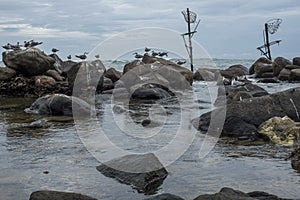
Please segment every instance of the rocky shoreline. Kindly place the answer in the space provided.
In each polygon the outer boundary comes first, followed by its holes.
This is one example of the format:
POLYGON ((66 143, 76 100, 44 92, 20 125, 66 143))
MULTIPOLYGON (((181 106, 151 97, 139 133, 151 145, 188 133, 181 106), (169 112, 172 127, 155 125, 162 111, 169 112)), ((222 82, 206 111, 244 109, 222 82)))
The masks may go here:
MULTIPOLYGON (((82 111, 81 116, 89 116, 91 111, 91 94, 111 94, 116 92, 116 99, 120 101, 130 99, 137 103, 145 100, 154 102, 180 96, 186 91, 192 91, 193 81, 214 81, 223 86, 219 88, 214 110, 200 116, 192 121, 193 126, 202 133, 205 134, 209 128, 211 119, 221 112, 226 112, 225 122, 222 130, 221 137, 233 138, 239 141, 247 141, 254 145, 258 141, 291 147, 291 166, 296 170, 300 171, 300 153, 299 149, 300 137, 300 120, 299 116, 300 106, 300 86, 288 90, 272 94, 252 83, 246 77, 258 78, 265 83, 277 83, 286 81, 297 84, 300 80, 300 57, 294 58, 292 61, 279 57, 272 61, 262 58, 258 59, 249 70, 241 65, 234 65, 224 70, 214 69, 199 69, 194 73, 183 67, 166 59, 150 56, 146 54, 140 60, 136 60, 125 65, 122 73, 113 68, 106 69, 101 60, 74 62, 69 60, 64 62, 55 54, 47 55, 37 48, 29 48, 24 50, 7 51, 2 53, 3 61, 6 66, 0 68, 0 96, 10 96, 33 97, 38 98, 25 112, 33 114, 46 115, 73 116, 72 109, 73 104, 82 111)), ((117 160, 112 160, 96 168, 104 175, 131 186, 139 192, 147 194, 154 194, 167 176, 168 172, 158 163, 161 168, 156 171, 140 174, 120 172, 109 168, 110 165, 122 165, 131 166, 128 157, 117 160)), ((222 188, 220 192, 212 195, 200 195, 194 200, 209 199, 279 199, 279 197, 262 192, 256 192, 246 193, 229 188, 222 188)), ((74 193, 64 193, 52 191, 38 191, 31 195, 30 200, 58 199, 94 199, 94 198, 74 193)), ((146 161, 153 160, 152 164, 160 161, 147 154, 146 158, 134 158, 134 163, 140 161, 143 165, 137 167, 150 167, 145 165, 146 161)), ((148 199, 181 199, 183 198, 168 194, 162 194, 148 199)), ((134 165, 129 168, 139 170, 134 165)))

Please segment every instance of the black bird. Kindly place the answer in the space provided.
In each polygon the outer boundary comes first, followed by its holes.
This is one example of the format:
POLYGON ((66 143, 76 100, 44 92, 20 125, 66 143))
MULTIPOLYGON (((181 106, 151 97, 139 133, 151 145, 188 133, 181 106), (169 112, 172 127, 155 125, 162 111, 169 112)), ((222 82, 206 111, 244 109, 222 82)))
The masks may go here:
POLYGON ((158 56, 163 57, 164 56, 168 57, 168 52, 160 52, 159 51, 158 56))
POLYGON ((156 52, 152 51, 152 57, 154 57, 158 55, 160 55, 156 52))
POLYGON ((147 52, 151 51, 151 49, 146 47, 145 48, 145 52, 147 52))
POLYGON ((185 64, 187 62, 185 61, 179 61, 181 60, 177 61, 177 64, 180 65, 185 64))
POLYGON ((31 40, 28 46, 28 48, 37 46, 43 43, 44 42, 37 42, 33 40, 31 40))
POLYGON ((135 56, 134 57, 138 59, 143 58, 143 55, 141 55, 135 52, 134 54, 135 56))
POLYGON ((30 46, 31 42, 33 42, 33 40, 29 40, 31 41, 24 41, 24 47, 26 47, 26 48, 30 46))
POLYGON ((71 55, 68 55, 67 58, 68 59, 70 60, 72 57, 71 55))
POLYGON ((54 54, 59 51, 58 49, 54 48, 52 48, 52 51, 54 54))
POLYGON ((84 60, 88 57, 86 55, 87 53, 88 52, 84 52, 84 54, 80 55, 76 55, 74 56, 83 60, 84 60))
POLYGON ((100 55, 98 54, 94 56, 96 57, 94 58, 99 59, 100 57, 100 55))
POLYGON ((7 50, 11 50, 12 48, 10 43, 6 43, 8 44, 3 46, 2 47, 7 50))
POLYGON ((22 45, 18 44, 20 43, 18 41, 16 45, 10 45, 12 50, 17 51, 17 50, 21 50, 22 45))

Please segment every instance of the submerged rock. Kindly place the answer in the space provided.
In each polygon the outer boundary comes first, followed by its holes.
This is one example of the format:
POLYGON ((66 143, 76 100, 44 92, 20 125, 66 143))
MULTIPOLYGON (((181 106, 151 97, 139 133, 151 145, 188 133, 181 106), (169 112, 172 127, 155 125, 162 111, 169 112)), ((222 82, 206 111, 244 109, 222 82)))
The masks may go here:
POLYGON ((259 127, 259 133, 267 137, 273 142, 276 144, 286 145, 288 146, 292 146, 300 141, 300 124, 298 127, 297 125, 293 120, 286 116, 282 118, 280 117, 274 117, 261 124, 259 127))
POLYGON ((125 184, 130 185, 140 193, 144 193, 148 195, 155 194, 159 187, 163 182, 166 177, 167 177, 168 173, 155 155, 151 153, 140 155, 129 155, 114 159, 103 164, 97 167, 97 170, 104 175, 115 179, 121 183, 125 184))
POLYGON ((43 52, 40 50, 36 48, 27 48, 29 49, 16 51, 4 52, 2 53, 3 61, 7 67, 11 68, 24 75, 25 76, 32 76, 41 75, 45 73, 48 70, 52 68, 55 61, 53 58, 47 55, 43 52))
POLYGON ((47 190, 43 190, 41 191, 37 191, 32 193, 29 200, 97 200, 97 199, 84 195, 77 193, 68 192, 54 191, 47 190))
POLYGON ((172 194, 166 193, 158 195, 156 195, 156 196, 145 199, 146 200, 184 200, 184 199, 178 196, 172 194))
POLYGON ((68 116, 73 116, 72 107, 73 106, 77 107, 76 108, 76 112, 80 112, 81 117, 90 116, 91 109, 90 111, 90 105, 84 101, 78 98, 65 95, 61 94, 55 94, 51 95, 48 95, 38 98, 30 107, 25 109, 25 112, 43 115, 47 115, 68 116))

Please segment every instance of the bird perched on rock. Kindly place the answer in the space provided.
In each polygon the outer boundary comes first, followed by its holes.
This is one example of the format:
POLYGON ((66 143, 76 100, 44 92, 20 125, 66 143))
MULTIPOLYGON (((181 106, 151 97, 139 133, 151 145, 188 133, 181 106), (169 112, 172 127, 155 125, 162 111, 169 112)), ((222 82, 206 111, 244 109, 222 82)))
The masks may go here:
POLYGON ((145 48, 145 52, 147 52, 151 51, 151 49, 146 47, 145 48))
POLYGON ((158 55, 160 55, 156 52, 152 51, 152 57, 154 57, 158 55))
POLYGON ((33 40, 31 40, 27 42, 25 40, 24 43, 24 47, 29 48, 37 46, 41 44, 43 44, 43 42, 37 42, 33 40))
POLYGON ((52 51, 54 54, 59 51, 58 49, 54 48, 52 48, 52 51))
POLYGON ((133 55, 136 55, 134 57, 138 59, 143 58, 143 55, 139 54, 135 52, 133 55))
POLYGON ((177 61, 177 64, 180 65, 185 64, 187 62, 185 61, 179 61, 181 60, 177 61))
POLYGON ((72 57, 71 55, 68 55, 67 58, 68 59, 70 60, 72 57))
POLYGON ((94 56, 96 57, 94 58, 99 59, 100 57, 100 55, 98 54, 94 56))
POLYGON ((159 51, 158 56, 163 57, 164 56, 168 57, 168 52, 160 52, 159 51))
POLYGON ((75 57, 82 59, 80 60, 84 60, 88 57, 85 55, 89 53, 85 52, 83 53, 85 54, 79 55, 75 55, 75 57))
POLYGON ((7 45, 1 46, 6 50, 11 50, 12 48, 10 43, 5 44, 7 45))

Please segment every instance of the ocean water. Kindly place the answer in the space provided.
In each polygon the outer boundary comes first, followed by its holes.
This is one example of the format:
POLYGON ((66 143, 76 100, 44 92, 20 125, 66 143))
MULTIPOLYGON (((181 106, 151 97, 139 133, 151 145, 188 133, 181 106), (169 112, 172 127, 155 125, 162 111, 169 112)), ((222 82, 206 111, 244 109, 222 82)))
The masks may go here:
MULTIPOLYGON (((139 193, 129 185, 124 185, 113 179, 106 177, 95 169, 100 163, 93 155, 91 150, 86 144, 76 128, 75 123, 68 118, 60 117, 55 118, 35 115, 25 113, 24 109, 30 106, 35 99, 23 98, 7 98, 0 98, 0 197, 5 200, 28 199, 32 192, 46 189, 64 191, 77 192, 91 196, 101 200, 108 200, 117 199, 122 200, 143 199, 150 196, 139 193)), ((220 139, 206 157, 200 159, 199 154, 205 138, 203 134, 196 132, 194 140, 179 158, 166 167, 169 174, 162 185, 158 189, 157 193, 171 193, 187 199, 192 199, 201 194, 218 192, 222 187, 232 187, 247 192, 258 190, 268 192, 286 198, 300 198, 300 174, 291 168, 290 161, 285 160, 292 148, 266 144, 247 146, 231 144, 228 140, 220 139)), ((98 114, 96 120, 101 129, 114 144, 130 152, 148 152, 163 148, 171 141, 179 126, 183 121, 180 109, 185 109, 188 113, 197 110, 196 115, 200 115, 212 109, 216 90, 210 90, 211 85, 205 82, 194 82, 193 87, 194 103, 185 107, 178 104, 168 104, 163 107, 155 104, 151 106, 158 106, 158 111, 165 111, 166 115, 159 113, 154 113, 158 122, 163 121, 163 128, 157 135, 146 137, 142 139, 132 139, 121 131, 120 124, 126 120, 118 121, 112 110, 115 105, 111 95, 95 95, 96 110, 98 114), (160 120, 167 116, 166 121, 160 120)), ((195 60, 195 66, 226 68, 235 64, 242 64, 247 67, 251 66, 254 60, 234 60, 214 59, 212 60, 195 60)), ((299 84, 282 83, 280 84, 258 84, 272 93, 299 86, 299 84)), ((131 109, 131 118, 139 123, 144 119, 144 113, 148 105, 131 109)), ((112 66, 121 71, 126 61, 111 62, 105 61, 106 67, 112 66)), ((86 137, 93 137, 87 122, 86 137)))

